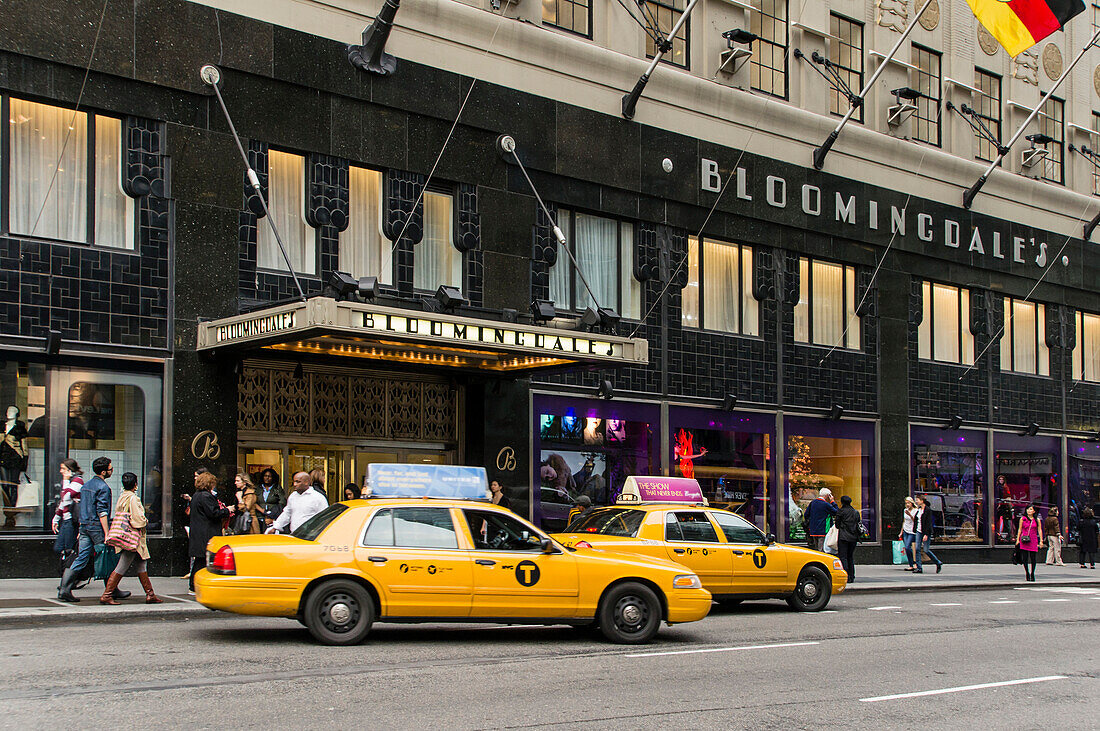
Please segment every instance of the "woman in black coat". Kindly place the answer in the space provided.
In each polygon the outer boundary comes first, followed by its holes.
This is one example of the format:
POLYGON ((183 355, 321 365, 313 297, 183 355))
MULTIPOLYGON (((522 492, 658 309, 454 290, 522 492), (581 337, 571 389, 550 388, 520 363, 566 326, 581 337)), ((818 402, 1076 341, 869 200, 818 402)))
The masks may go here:
POLYGON ((207 472, 197 475, 195 479, 195 492, 190 503, 189 553, 191 560, 191 570, 189 578, 189 593, 194 594, 195 573, 206 566, 206 547, 211 538, 222 535, 223 522, 231 516, 235 508, 222 506, 210 492, 217 486, 217 481, 213 474, 207 472))
POLYGON ((1098 547, 1098 522, 1092 509, 1085 509, 1078 526, 1079 530, 1079 545, 1080 567, 1084 568, 1087 561, 1091 569, 1095 569, 1095 557, 1098 547))
POLYGON ((855 576, 854 554, 857 543, 862 537, 860 514, 852 506, 852 498, 845 494, 841 499, 842 506, 834 519, 834 523, 838 530, 838 553, 843 566, 848 575, 848 583, 854 582, 855 576))

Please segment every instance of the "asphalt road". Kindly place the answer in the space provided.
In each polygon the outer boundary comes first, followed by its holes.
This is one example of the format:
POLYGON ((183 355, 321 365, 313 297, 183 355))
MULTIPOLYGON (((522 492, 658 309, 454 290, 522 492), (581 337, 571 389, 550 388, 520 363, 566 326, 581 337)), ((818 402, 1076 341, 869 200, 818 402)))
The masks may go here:
POLYGON ((0 630, 0 727, 17 729, 126 726, 210 728, 517 728, 550 727, 601 729, 674 728, 1010 728, 1100 728, 1100 588, 1036 588, 983 591, 894 593, 835 597, 829 611, 813 615, 791 613, 783 602, 751 602, 729 611, 716 608, 705 621, 663 629, 656 643, 638 647, 614 646, 575 629, 457 625, 377 625, 365 645, 351 648, 320 648, 295 621, 217 615, 196 621, 162 620, 0 630), (914 697, 888 696, 943 691, 914 697))

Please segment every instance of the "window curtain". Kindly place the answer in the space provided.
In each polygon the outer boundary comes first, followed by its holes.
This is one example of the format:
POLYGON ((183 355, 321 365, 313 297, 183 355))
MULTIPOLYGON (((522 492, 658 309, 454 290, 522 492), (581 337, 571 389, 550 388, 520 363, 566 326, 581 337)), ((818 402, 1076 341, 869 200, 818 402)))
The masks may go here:
POLYGON ((699 263, 699 251, 700 241, 695 237, 689 237, 686 267, 688 271, 688 283, 682 291, 682 308, 681 321, 683 327, 694 328, 701 327, 699 308, 700 276, 699 263))
POLYGON ((739 248, 735 245, 707 240, 704 244, 703 256, 704 278, 708 281, 704 293, 704 328, 712 330, 733 333, 739 332, 738 314, 737 309, 740 296, 740 283, 739 248))
POLYGON ((742 309, 742 317, 741 330, 742 334, 755 336, 759 334, 759 305, 753 294, 754 255, 751 247, 741 247, 742 285, 741 289, 742 309))
POLYGON ((962 348, 962 363, 968 365, 973 365, 975 361, 975 343, 974 336, 970 329, 970 293, 968 289, 964 288, 960 288, 960 324, 962 348))
POLYGON ((642 316, 642 284, 633 277, 633 240, 634 228, 632 223, 620 222, 620 268, 622 300, 620 315, 626 319, 639 320, 642 316))
MULTIPOLYGON (((555 248, 557 256, 554 264, 549 271, 549 297, 559 309, 567 310, 572 308, 572 301, 571 278, 572 264, 567 253, 554 239, 550 245, 555 248)), ((572 231, 572 216, 570 211, 566 209, 559 209, 557 215, 557 222, 565 237, 568 246, 574 246, 572 231)))
POLYGON ((1003 300, 1003 321, 1002 334, 1000 340, 1000 349, 1001 371, 1012 371, 1012 334, 1013 330, 1012 323, 1010 319, 1011 309, 1011 299, 1006 297, 1003 300))
MULTIPOLYGON (((268 158, 269 166, 269 194, 268 207, 285 245, 289 259, 296 272, 311 275, 316 273, 316 238, 314 230, 309 226, 304 217, 305 199, 304 168, 305 162, 302 156, 270 149, 268 158)), ((258 221, 258 268, 286 271, 286 266, 269 223, 262 219, 258 221)))
POLYGON ((813 261, 812 320, 814 344, 831 346, 840 342, 844 326, 845 303, 844 278, 844 267, 823 262, 813 261))
POLYGON ((1046 336, 1045 332, 1046 320, 1045 305, 1041 304, 1036 304, 1036 340, 1037 374, 1045 376, 1050 376, 1049 355, 1049 350, 1046 344, 1046 336))
POLYGON ((392 244, 381 234, 381 172, 354 166, 350 168, 349 220, 347 229, 339 235, 339 268, 357 277, 376 276, 381 283, 392 283, 392 244))
POLYGON ((799 300, 794 309, 794 333, 796 342, 809 343, 809 312, 810 290, 810 272, 809 259, 801 258, 799 262, 799 300))
POLYGON ((957 288, 937 284, 932 286, 934 301, 934 329, 935 335, 934 360, 955 363, 960 362, 959 340, 960 336, 960 314, 957 288))
POLYGON ((135 246, 134 235, 134 200, 124 193, 121 186, 122 174, 122 140, 121 119, 96 115, 95 120, 96 135, 95 140, 95 234, 94 243, 98 245, 133 250, 135 246))
POLYGON ((1036 313, 1035 304, 1014 300, 1012 304, 1013 319, 1012 323, 1013 335, 1013 370, 1025 373, 1037 373, 1036 332, 1036 313))
POLYGON ((1081 374, 1077 377, 1096 382, 1100 380, 1100 316, 1080 313, 1080 325, 1078 329, 1077 346, 1081 351, 1081 374))
POLYGON ((417 245, 415 252, 413 284, 416 289, 435 291, 441 285, 453 286, 463 290, 462 263, 462 254, 453 246, 453 198, 449 195, 427 191, 423 196, 424 206, 424 236, 422 242, 417 245))
MULTIPOLYGON (((618 269, 617 232, 618 224, 615 220, 578 213, 575 217, 575 248, 578 265, 586 278, 600 306, 619 308, 618 297, 618 269)), ((576 309, 582 310, 590 306, 596 306, 582 283, 578 282, 576 297, 576 309)))
POLYGON ((931 284, 926 281, 922 283, 922 319, 918 327, 918 358, 927 360, 932 358, 932 305, 931 284))
POLYGON ((846 333, 846 346, 851 349, 859 349, 861 344, 861 322, 856 313, 857 300, 856 279, 856 270, 852 267, 843 267, 845 282, 844 317, 841 323, 842 330, 846 333))
POLYGON ((69 241, 87 241, 87 176, 88 150, 86 113, 10 98, 10 171, 9 223, 12 233, 38 236, 69 241))

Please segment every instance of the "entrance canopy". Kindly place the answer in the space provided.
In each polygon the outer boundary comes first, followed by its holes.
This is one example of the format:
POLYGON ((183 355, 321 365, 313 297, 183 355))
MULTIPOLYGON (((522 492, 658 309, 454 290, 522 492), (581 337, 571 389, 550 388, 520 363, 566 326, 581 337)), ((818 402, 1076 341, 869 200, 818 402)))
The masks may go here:
POLYGON ((540 370, 573 367, 608 367, 648 364, 647 340, 428 312, 421 312, 315 296, 307 301, 275 306, 258 311, 199 324, 197 350, 262 349, 444 367, 458 369, 521 374, 540 370))

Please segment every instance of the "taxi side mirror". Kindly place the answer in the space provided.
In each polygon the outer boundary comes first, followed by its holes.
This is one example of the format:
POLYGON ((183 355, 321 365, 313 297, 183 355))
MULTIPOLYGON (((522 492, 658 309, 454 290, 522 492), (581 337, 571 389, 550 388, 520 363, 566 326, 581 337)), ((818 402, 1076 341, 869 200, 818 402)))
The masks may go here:
POLYGON ((555 551, 552 539, 543 537, 539 542, 540 548, 542 552, 547 554, 556 552, 555 551))
POLYGON ((771 545, 775 543, 775 535, 772 533, 767 533, 764 537, 763 541, 764 545, 771 545))

